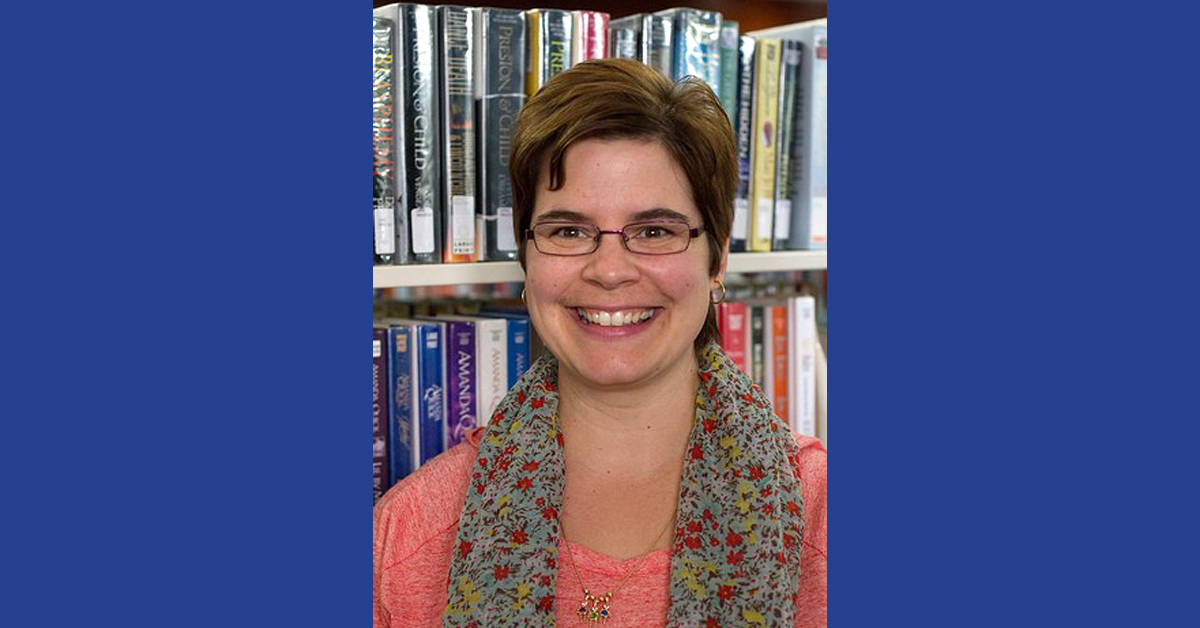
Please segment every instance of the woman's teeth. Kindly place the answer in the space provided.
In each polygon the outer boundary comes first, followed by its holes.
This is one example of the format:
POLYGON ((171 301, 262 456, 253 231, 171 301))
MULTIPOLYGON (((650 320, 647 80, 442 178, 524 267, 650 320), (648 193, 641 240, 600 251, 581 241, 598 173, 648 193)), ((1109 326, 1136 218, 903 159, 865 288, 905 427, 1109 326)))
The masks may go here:
POLYGON ((654 315, 654 309, 633 311, 608 312, 604 311, 587 311, 577 307, 577 315, 586 322, 603 326, 621 326, 637 324, 649 319, 654 315))

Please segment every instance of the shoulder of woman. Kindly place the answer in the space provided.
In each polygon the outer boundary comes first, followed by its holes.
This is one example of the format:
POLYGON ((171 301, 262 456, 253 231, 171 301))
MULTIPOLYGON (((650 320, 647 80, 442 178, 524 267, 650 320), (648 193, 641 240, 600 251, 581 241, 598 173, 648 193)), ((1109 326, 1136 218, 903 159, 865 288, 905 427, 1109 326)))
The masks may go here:
POLYGON ((470 480, 471 471, 482 437, 483 427, 467 434, 462 443, 444 452, 420 467, 388 490, 373 509, 375 559, 376 565, 385 569, 407 559, 429 542, 456 527, 470 480))

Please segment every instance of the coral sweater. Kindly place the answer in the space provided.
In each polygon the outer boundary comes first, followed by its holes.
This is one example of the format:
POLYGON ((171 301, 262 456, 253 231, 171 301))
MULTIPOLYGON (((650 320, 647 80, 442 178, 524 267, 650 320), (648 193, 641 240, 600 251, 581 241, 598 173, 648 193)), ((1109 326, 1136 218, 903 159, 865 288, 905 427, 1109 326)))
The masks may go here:
MULTIPOLYGON (((374 628, 440 628, 447 595, 447 581, 461 510, 484 429, 480 428, 469 433, 463 443, 443 453, 391 488, 374 507, 374 628)), ((800 589, 796 597, 795 627, 826 627, 826 452, 818 439, 796 436, 800 449, 797 469, 802 486, 806 520, 802 544, 800 589)), ((670 550, 662 549, 649 554, 611 601, 612 617, 604 623, 607 628, 665 627, 669 600, 670 550)), ((592 591, 606 591, 616 587, 638 560, 618 560, 569 542, 579 570, 592 591)), ((556 625, 564 628, 587 625, 575 615, 583 588, 571 567, 560 560, 555 597, 556 625)), ((568 543, 559 540, 560 556, 568 550, 568 543)))

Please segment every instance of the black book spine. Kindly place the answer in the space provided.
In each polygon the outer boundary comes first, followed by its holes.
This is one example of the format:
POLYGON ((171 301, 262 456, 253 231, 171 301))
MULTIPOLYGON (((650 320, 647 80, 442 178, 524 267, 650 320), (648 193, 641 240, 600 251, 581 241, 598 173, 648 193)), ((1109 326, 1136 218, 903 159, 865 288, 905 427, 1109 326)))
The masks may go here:
POLYGON ((394 127, 394 39, 395 25, 393 21, 382 17, 373 17, 373 217, 374 227, 373 250, 373 263, 380 265, 393 264, 396 248, 395 227, 395 181, 396 171, 394 127))
POLYGON ((373 503, 377 501, 389 487, 388 480, 389 464, 387 446, 387 409, 389 401, 387 397, 388 382, 387 353, 384 349, 387 344, 387 329, 375 328, 373 332, 373 503))
POLYGON ((792 162, 796 155, 797 111, 797 94, 800 79, 801 45, 799 41, 783 39, 781 51, 780 93, 778 129, 775 198, 775 211, 772 250, 787 250, 791 227, 793 184, 793 166, 792 162))
POLYGON ((406 211, 411 232, 411 250, 415 263, 440 263, 442 259, 442 215, 440 185, 439 114, 437 104, 436 16, 434 8, 426 5, 401 4, 404 17, 404 46, 405 66, 403 99, 404 128, 407 132, 405 182, 406 211))
POLYGON ((734 129, 736 133, 739 175, 734 201, 734 218, 730 244, 730 252, 743 252, 747 250, 752 154, 752 126, 755 41, 752 36, 740 36, 739 41, 738 80, 738 103, 734 129))
POLYGON ((517 258, 517 246, 513 222, 512 188, 508 170, 511 144, 519 112, 524 103, 526 34, 524 17, 521 11, 495 8, 481 8, 478 14, 476 57, 477 87, 478 156, 480 192, 478 204, 479 232, 483 237, 481 251, 485 260, 513 260, 517 258))
POLYGON ((438 7, 438 15, 442 53, 440 89, 441 114, 443 120, 441 141, 444 156, 443 185, 444 262, 472 262, 477 260, 476 237, 476 164, 474 82, 475 78, 473 49, 474 37, 473 9, 454 6, 438 7))

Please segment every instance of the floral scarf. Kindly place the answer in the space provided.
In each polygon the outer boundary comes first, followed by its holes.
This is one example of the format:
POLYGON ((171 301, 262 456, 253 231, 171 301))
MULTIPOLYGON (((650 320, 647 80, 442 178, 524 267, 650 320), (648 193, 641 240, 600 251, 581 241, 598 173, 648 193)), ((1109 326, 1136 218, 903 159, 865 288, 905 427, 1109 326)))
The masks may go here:
MULTIPOLYGON (((666 626, 793 626, 804 518, 800 484, 794 470, 798 448, 786 423, 773 413, 765 397, 713 342, 702 350, 696 414, 686 453, 671 560, 671 600, 666 626)), ((490 423, 477 456, 462 513, 448 581, 448 595, 443 628, 551 627, 555 625, 555 582, 558 566, 559 513, 564 485, 563 440, 556 427, 558 362, 548 353, 538 360, 501 402, 490 423)))

